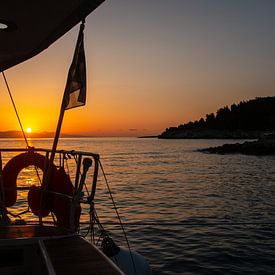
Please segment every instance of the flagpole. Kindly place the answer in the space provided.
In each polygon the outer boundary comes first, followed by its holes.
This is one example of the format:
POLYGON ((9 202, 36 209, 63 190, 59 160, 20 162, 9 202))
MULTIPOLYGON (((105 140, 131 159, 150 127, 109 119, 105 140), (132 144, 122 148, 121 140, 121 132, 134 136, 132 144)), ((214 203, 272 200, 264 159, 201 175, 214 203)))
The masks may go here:
MULTIPOLYGON (((64 116, 64 114, 68 104, 68 96, 66 93, 66 91, 68 83, 69 80, 67 78, 67 82, 65 90, 62 101, 59 118, 52 147, 49 163, 48 167, 46 171, 45 182, 45 187, 47 188, 48 185, 51 178, 52 169, 51 168, 51 164, 53 164, 58 143, 59 138, 60 136, 61 128, 64 116)), ((81 38, 81 35, 83 35, 83 31, 85 26, 85 19, 83 19, 80 28, 76 46, 77 47, 81 38)), ((71 68, 70 68, 69 73, 70 75, 70 72, 71 68)), ((74 54, 74 58, 75 58, 75 52, 74 54)), ((74 59, 73 60, 74 63, 74 59)))
MULTIPOLYGON (((53 143, 51 152, 50 159, 46 166, 46 171, 45 176, 43 179, 43 180, 44 186, 43 184, 42 189, 44 192, 47 188, 51 180, 52 176, 52 169, 54 161, 56 151, 60 134, 65 111, 65 98, 63 95, 63 98, 61 106, 60 113, 57 126, 53 143)), ((40 209, 42 209, 43 199, 44 195, 42 191, 40 199, 40 209)), ((42 217, 41 212, 43 211, 39 211, 39 224, 42 224, 42 217)))
MULTIPOLYGON (((57 126, 53 143, 51 151, 50 160, 49 164, 50 163, 51 165, 54 161, 54 159, 58 143, 60 135, 62 123, 63 121, 65 110, 65 96, 63 96, 63 98, 61 106, 60 113, 57 126)), ((51 174, 50 176, 51 171, 47 171, 46 178, 47 180, 47 177, 49 181, 51 174)), ((47 170, 51 170, 49 165, 47 170)), ((48 183, 46 180, 46 188, 48 183)))
MULTIPOLYGON (((53 175, 52 174, 52 169, 54 162, 56 152, 59 139, 61 130, 61 128, 64 116, 65 110, 68 109, 69 97, 68 92, 70 92, 69 86, 68 85, 72 80, 70 77, 72 73, 72 64, 71 66, 68 75, 66 86, 62 101, 60 112, 54 139, 51 151, 51 153, 49 161, 47 164, 46 169, 45 176, 43 179, 43 188, 42 186, 43 191, 45 191, 51 181, 53 175)), ((85 20, 83 20, 80 29, 77 41, 76 48, 76 50, 79 46, 81 40, 81 38, 83 43, 83 32, 85 24, 85 20)), ((41 193, 40 202, 40 209, 42 209, 43 197, 43 192, 41 193)), ((75 50, 74 57, 72 63, 73 65, 75 63, 76 57, 76 52, 78 56, 78 53, 80 53, 75 50)), ((39 223, 42 224, 42 220, 41 211, 39 211, 39 223)), ((85 60, 85 55, 84 57, 84 62, 85 60)), ((85 103, 85 101, 81 103, 85 103)))

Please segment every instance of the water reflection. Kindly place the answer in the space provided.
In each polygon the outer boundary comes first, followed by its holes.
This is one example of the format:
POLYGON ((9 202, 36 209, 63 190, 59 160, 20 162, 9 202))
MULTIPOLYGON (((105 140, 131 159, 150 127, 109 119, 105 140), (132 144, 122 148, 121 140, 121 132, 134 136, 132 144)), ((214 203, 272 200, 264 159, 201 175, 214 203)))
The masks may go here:
MULTIPOLYGON (((216 155, 204 154, 194 151, 198 148, 214 146, 235 141, 203 140, 169 140, 121 138, 95 138, 91 139, 62 139, 59 148, 66 149, 88 150, 101 154, 101 158, 123 221, 130 224, 126 228, 133 247, 147 257, 153 266, 155 274, 196 273, 212 274, 217 273, 275 273, 275 228, 273 223, 275 216, 275 158, 234 155, 216 155)), ((96 197, 96 209, 101 221, 116 239, 122 241, 123 237, 118 227, 114 224, 117 220, 102 174, 100 172, 96 197)), ((51 139, 32 140, 36 147, 50 147, 51 139)), ((2 146, 18 146, 21 140, 1 140, 2 146)), ((83 221, 88 221, 88 208, 84 207, 83 221)), ((25 181, 25 185, 37 183, 32 179, 25 181)))

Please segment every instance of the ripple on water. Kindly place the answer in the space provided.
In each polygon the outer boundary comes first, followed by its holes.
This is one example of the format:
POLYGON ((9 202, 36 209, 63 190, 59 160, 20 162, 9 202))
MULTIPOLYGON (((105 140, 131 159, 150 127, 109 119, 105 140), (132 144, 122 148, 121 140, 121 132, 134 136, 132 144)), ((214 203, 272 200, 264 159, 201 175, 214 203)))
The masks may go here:
MULTIPOLYGON (((62 139, 60 145, 61 149, 83 149, 101 154, 101 159, 122 218, 132 247, 146 257, 152 265, 155 274, 229 274, 233 273, 244 274, 275 274, 275 227, 273 223, 275 219, 275 158, 234 155, 224 155, 204 154, 194 151, 198 148, 216 146, 229 141, 209 140, 173 140, 112 138, 62 139)), ((102 222, 116 222, 115 214, 101 172, 99 179, 96 197, 96 208, 102 222)), ((105 225, 116 240, 126 246, 122 233, 117 225, 105 225)), ((1 140, 1 147, 15 147, 24 144, 19 140, 1 140)), ((50 147, 51 140, 32 140, 33 144, 38 147, 50 147)), ((4 163, 8 159, 3 157, 4 163)))

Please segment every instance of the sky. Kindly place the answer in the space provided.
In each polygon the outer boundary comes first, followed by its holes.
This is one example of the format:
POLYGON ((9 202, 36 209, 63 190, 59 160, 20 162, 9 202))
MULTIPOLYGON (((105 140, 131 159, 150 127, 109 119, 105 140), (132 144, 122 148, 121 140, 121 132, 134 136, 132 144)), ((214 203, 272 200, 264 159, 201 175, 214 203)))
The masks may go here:
MULTIPOLYGON (((87 101, 86 106, 66 111, 62 127, 62 133, 81 134, 96 136, 135 136, 160 134, 168 127, 175 126, 204 117, 208 113, 215 112, 218 108, 252 98, 275 95, 275 0, 169 0, 107 0, 86 19, 85 36, 85 44, 87 68, 87 101)), ((25 130, 29 127, 36 132, 46 131, 51 132, 55 131, 64 88, 76 41, 79 26, 77 26, 42 53, 33 58, 6 71, 6 75, 25 130)), ((2 78, 0 84, 1 97, 0 110, 3 114, 0 126, 0 131, 20 130, 2 78)))

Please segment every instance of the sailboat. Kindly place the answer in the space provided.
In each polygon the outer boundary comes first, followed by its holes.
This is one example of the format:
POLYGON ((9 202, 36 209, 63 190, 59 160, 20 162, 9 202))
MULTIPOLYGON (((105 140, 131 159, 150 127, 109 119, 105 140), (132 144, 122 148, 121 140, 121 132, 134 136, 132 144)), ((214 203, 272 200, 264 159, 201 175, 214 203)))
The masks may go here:
POLYGON ((84 274, 150 274, 151 270, 145 259, 136 252, 119 247, 104 229, 100 222, 98 214, 95 210, 95 199, 97 181, 99 170, 102 166, 99 154, 74 150, 61 150, 57 148, 63 117, 65 110, 80 106, 85 104, 86 81, 85 70, 85 58, 83 40, 85 18, 105 1, 97 0, 21 1, 11 0, 1 4, 0 15, 0 70, 2 74, 19 121, 26 144, 25 148, 0 148, 0 274, 76 274, 80 272, 84 274), (6 70, 33 57, 44 50, 79 23, 81 24, 72 63, 69 72, 54 140, 51 149, 30 147, 24 132, 5 75, 6 70), (21 185, 18 176, 23 169, 31 167, 32 172, 37 178, 38 184, 26 185, 21 185), (83 230, 82 215, 91 222, 84 224, 90 241, 83 237, 83 230), (70 174, 65 169, 70 166, 70 174), (100 243, 100 248, 96 247, 95 243, 100 243))

